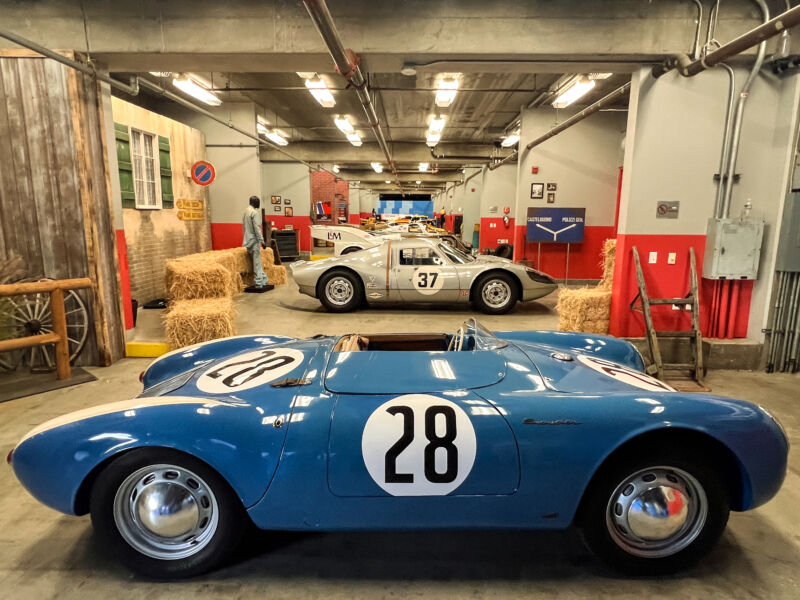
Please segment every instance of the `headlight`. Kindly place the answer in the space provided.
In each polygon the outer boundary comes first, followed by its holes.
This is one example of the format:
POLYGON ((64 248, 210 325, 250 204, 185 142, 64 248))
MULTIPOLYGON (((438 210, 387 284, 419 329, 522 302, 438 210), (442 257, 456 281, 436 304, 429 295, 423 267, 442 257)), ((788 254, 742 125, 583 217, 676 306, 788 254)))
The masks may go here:
POLYGON ((549 276, 539 272, 534 269, 526 268, 526 272, 529 278, 534 281, 538 283, 551 284, 557 283, 549 276))

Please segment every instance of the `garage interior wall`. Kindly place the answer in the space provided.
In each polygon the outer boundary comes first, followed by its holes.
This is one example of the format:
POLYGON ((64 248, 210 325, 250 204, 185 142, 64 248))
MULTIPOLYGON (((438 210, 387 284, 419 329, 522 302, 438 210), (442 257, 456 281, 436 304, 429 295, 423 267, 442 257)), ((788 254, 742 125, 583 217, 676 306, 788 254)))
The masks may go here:
POLYGON ((30 276, 60 279, 90 276, 95 287, 81 292, 89 313, 89 333, 86 345, 76 364, 109 365, 124 355, 124 332, 120 286, 106 149, 103 91, 92 80, 58 63, 21 52, 6 53, 0 62, 0 174, 0 257, 21 256, 30 276))
POLYGON ((165 272, 167 259, 211 249, 211 233, 206 189, 194 183, 189 175, 191 165, 200 160, 206 160, 205 137, 201 131, 117 98, 112 98, 113 119, 119 133, 119 125, 161 136, 168 140, 171 171, 172 202, 166 203, 159 209, 132 209, 130 200, 126 200, 122 210, 124 237, 130 281, 131 296, 141 305, 153 299, 166 297, 165 272), (195 200, 199 208, 183 210, 195 200))
POLYGON ((482 175, 477 177, 481 179, 480 214, 480 249, 495 249, 499 243, 512 243, 514 234, 514 217, 516 204, 517 186, 517 164, 505 164, 493 170, 484 169, 482 175), (503 207, 509 207, 509 223, 507 227, 503 221, 503 207))
POLYGON ((292 226, 298 233, 298 243, 300 251, 311 251, 310 229, 311 183, 310 173, 308 167, 300 163, 272 162, 261 162, 261 169, 262 207, 266 212, 266 216, 276 229, 283 229, 288 225, 292 226), (271 196, 278 196, 282 199, 280 204, 271 204, 271 196), (285 211, 291 206, 293 216, 286 216, 285 211), (288 199, 291 204, 285 204, 288 199))
POLYGON ((555 109, 551 105, 523 111, 519 146, 522 150, 518 170, 517 200, 515 216, 514 258, 537 261, 538 243, 526 243, 525 238, 528 207, 585 208, 586 213, 584 242, 570 245, 568 274, 566 270, 566 243, 541 243, 541 261, 534 266, 557 278, 584 279, 601 279, 602 248, 604 241, 615 236, 614 225, 618 192, 619 170, 623 160, 622 140, 625 134, 627 117, 626 111, 601 111, 582 121, 528 151, 524 146, 578 112, 574 109, 555 109), (535 183, 556 183, 555 201, 548 204, 546 186, 543 199, 531 199, 531 184, 535 183), (538 167, 538 174, 532 174, 532 167, 538 167))
MULTIPOLYGON (((628 305, 637 292, 631 249, 634 244, 645 262, 643 266, 649 294, 654 297, 679 297, 688 291, 689 247, 696 249, 698 270, 702 268, 707 220, 713 213, 716 187, 712 176, 718 172, 728 83, 724 70, 709 70, 691 78, 683 78, 673 71, 655 81, 646 68, 633 75, 620 212, 618 244, 610 333, 620 336, 640 336, 645 333, 641 314, 632 312, 628 305), (656 219, 656 203, 662 200, 681 201, 678 219, 656 219), (676 252, 676 264, 667 265, 667 254, 676 252), (650 252, 657 252, 656 264, 648 264, 650 252)), ((796 130, 800 81, 797 77, 778 79, 762 75, 755 81, 745 110, 737 170, 742 179, 734 187, 730 217, 740 217, 745 201, 752 201, 752 218, 766 220, 758 280, 741 283, 735 307, 735 336, 763 341, 773 271, 776 234, 789 181, 796 130)), ((653 313, 657 329, 688 329, 688 314, 664 309, 653 313)), ((707 332, 711 282, 704 279, 701 292, 701 326, 707 332)), ((737 88, 746 77, 747 70, 736 68, 737 88)))

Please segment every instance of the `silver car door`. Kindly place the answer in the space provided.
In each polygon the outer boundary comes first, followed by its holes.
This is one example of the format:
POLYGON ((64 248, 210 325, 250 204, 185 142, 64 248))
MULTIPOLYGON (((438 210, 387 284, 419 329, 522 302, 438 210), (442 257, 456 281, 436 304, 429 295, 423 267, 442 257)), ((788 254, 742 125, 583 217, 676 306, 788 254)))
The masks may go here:
POLYGON ((429 244, 407 245, 399 249, 393 258, 395 280, 402 300, 412 302, 434 302, 451 303, 457 301, 459 296, 459 279, 457 269, 446 260, 442 254, 429 244))

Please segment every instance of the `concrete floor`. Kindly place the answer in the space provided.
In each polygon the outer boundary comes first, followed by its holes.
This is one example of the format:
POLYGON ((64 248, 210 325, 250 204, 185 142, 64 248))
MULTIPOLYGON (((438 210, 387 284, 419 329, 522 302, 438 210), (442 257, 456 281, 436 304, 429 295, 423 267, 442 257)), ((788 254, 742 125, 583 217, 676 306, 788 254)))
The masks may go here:
MULTIPOLYGON (((772 502, 750 513, 734 513, 719 547, 698 567, 675 578, 627 579, 606 572, 581 544, 575 531, 553 533, 487 532, 332 534, 254 534, 231 566, 198 579, 176 583, 155 583, 134 576, 104 555, 95 543, 89 519, 64 516, 36 503, 23 489, 5 464, 0 464, 0 599, 37 598, 248 598, 253 597, 334 599, 420 597, 522 598, 537 597, 590 598, 606 597, 639 598, 662 596, 690 598, 800 598, 800 524, 796 516, 800 500, 800 437, 799 376, 746 372, 720 371, 709 373, 708 381, 714 392, 761 403, 780 419, 792 439, 789 473, 782 490, 772 502)), ((471 312, 443 308, 430 311, 391 308, 367 310, 343 316, 323 313, 314 299, 298 296, 294 285, 265 294, 243 296, 238 302, 240 332, 267 332, 304 336, 320 333, 410 331, 451 331, 471 312)), ((98 381, 0 404, 0 455, 4 456, 27 430, 47 419, 91 405, 129 398, 140 391, 137 375, 149 363, 145 359, 126 359, 107 369, 92 369, 98 381)), ((502 317, 478 317, 493 329, 555 328, 554 296, 519 307, 513 314, 502 317)))

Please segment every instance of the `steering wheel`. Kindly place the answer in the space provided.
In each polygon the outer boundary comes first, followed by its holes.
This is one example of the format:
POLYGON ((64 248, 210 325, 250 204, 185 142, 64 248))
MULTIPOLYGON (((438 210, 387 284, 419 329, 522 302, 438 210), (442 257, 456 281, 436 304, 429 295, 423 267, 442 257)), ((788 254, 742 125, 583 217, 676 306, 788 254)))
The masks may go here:
POLYGON ((449 351, 455 350, 456 351, 461 351, 462 349, 465 336, 465 328, 463 324, 453 336, 451 339, 447 349, 449 351))

